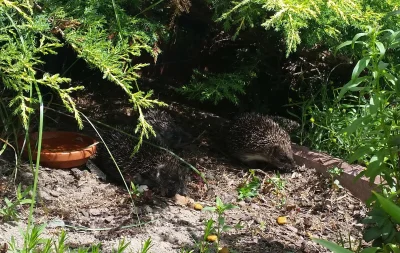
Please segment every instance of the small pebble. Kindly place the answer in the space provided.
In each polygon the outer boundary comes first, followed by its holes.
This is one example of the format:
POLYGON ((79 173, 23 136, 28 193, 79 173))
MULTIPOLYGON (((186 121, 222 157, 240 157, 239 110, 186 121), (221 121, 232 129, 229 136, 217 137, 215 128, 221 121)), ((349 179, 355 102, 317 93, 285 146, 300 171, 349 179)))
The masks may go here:
POLYGON ((208 236, 207 237, 207 241, 212 242, 216 242, 218 239, 217 235, 210 235, 208 236))
POLYGON ((195 210, 202 210, 203 208, 203 206, 201 204, 197 203, 195 203, 193 207, 194 207, 195 210))
POLYGON ((242 207, 246 206, 246 202, 245 201, 241 201, 237 203, 239 204, 238 205, 242 207))
POLYGON ((287 218, 285 216, 281 216, 277 218, 277 223, 280 225, 282 225, 287 223, 287 218))

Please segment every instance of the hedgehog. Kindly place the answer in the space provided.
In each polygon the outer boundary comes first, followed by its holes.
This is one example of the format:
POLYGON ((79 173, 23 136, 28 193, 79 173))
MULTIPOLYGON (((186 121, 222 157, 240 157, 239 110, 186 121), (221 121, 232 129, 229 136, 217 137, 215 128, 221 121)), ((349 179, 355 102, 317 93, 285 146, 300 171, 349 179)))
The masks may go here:
POLYGON ((274 121, 270 117, 252 113, 246 113, 237 117, 231 122, 228 125, 224 136, 226 148, 227 148, 230 155, 248 165, 253 166, 259 162, 265 162, 283 171, 291 171, 295 166, 290 137, 288 133, 274 121))
POLYGON ((144 116, 146 120, 153 128, 156 133, 155 140, 159 143, 164 143, 168 147, 172 149, 177 149, 185 145, 191 137, 189 134, 184 131, 181 127, 177 125, 172 117, 168 112, 158 109, 148 109, 144 111, 144 116))
MULTIPOLYGON (((130 138, 126 135, 116 130, 105 130, 100 133, 103 139, 118 165, 125 180, 129 185, 131 181, 136 184, 144 184, 159 191, 164 196, 169 197, 173 196, 177 193, 182 195, 186 195, 186 179, 188 174, 187 169, 180 161, 171 154, 165 151, 144 142, 138 152, 131 158, 133 148, 137 143, 136 139, 130 138)), ((117 183, 123 183, 122 178, 118 170, 103 143, 98 145, 97 153, 92 159, 94 163, 101 170, 113 181, 117 183)), ((166 148, 166 145, 158 139, 154 138, 150 141, 155 145, 166 148)), ((130 127, 124 126, 118 126, 114 128, 130 133, 134 130, 130 127)))
POLYGON ((287 118, 279 116, 270 116, 270 118, 274 121, 282 128, 290 134, 291 133, 298 129, 300 126, 301 125, 297 122, 287 118))
MULTIPOLYGON (((168 152, 160 149, 144 142, 139 151, 131 158, 133 148, 137 143, 136 139, 130 138, 126 135, 116 130, 104 130, 100 134, 117 163, 126 181, 138 184, 144 184, 150 187, 155 187, 161 190, 162 195, 170 197, 177 193, 183 195, 186 193, 186 179, 188 174, 187 169, 178 159, 168 152)), ((183 145, 182 143, 187 140, 190 136, 179 127, 168 112, 157 109, 148 109, 144 111, 144 116, 146 120, 153 128, 157 136, 151 136, 148 141, 155 145, 168 149, 176 150, 183 145)), ((103 144, 99 144, 96 154, 92 159, 95 165, 104 172, 106 173, 109 178, 118 183, 123 182, 119 172, 103 144)), ((130 134, 133 133, 133 127, 124 124, 114 127, 130 134)))

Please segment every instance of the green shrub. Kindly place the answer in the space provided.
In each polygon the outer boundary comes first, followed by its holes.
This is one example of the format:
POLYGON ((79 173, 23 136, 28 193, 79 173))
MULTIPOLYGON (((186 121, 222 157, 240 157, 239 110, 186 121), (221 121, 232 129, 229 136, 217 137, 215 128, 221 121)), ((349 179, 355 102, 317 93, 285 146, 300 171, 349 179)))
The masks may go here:
POLYGON ((373 1, 355 0, 329 1, 319 0, 315 1, 291 0, 273 1, 275 0, 257 0, 253 1, 247 0, 236 1, 226 0, 209 0, 214 8, 216 13, 217 21, 222 21, 226 30, 229 30, 232 26, 236 28, 236 35, 242 30, 260 26, 282 32, 286 42, 287 55, 295 51, 303 40, 308 46, 312 46, 316 44, 321 44, 332 46, 336 44, 354 32, 363 30, 366 25, 381 23, 387 28, 393 28, 399 25, 400 18, 393 16, 389 18, 385 18, 386 13, 395 10, 399 7, 397 1, 373 1))
POLYGON ((226 99, 237 106, 239 102, 238 95, 245 93, 245 88, 251 80, 251 75, 240 73, 222 73, 218 74, 208 73, 203 73, 198 70, 194 70, 194 74, 192 75, 192 79, 190 83, 178 89, 179 92, 185 95, 191 99, 195 99, 201 101, 212 101, 215 105, 222 100, 226 99))

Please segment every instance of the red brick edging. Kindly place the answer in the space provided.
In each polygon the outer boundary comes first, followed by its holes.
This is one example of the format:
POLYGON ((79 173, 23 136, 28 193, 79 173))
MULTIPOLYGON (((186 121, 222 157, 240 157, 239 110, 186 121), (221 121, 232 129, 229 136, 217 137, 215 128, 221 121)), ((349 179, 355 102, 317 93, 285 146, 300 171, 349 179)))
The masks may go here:
POLYGON ((312 151, 307 148, 293 143, 292 146, 295 162, 300 166, 304 165, 309 168, 314 168, 318 172, 325 176, 330 177, 330 176, 327 170, 336 167, 341 168, 345 171, 337 178, 340 183, 340 185, 349 190, 353 195, 359 199, 364 202, 371 196, 371 191, 374 190, 379 182, 379 178, 376 178, 374 183, 370 184, 367 178, 363 177, 356 181, 355 178, 365 168, 359 165, 351 165, 338 158, 335 158, 326 154, 312 151))

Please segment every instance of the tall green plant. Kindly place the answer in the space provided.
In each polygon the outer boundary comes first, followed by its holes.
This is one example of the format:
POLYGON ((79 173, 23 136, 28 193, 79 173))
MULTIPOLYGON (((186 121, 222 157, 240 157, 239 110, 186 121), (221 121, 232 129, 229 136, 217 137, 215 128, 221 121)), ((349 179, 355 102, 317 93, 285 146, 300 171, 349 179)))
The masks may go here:
POLYGON ((351 79, 348 83, 344 85, 336 99, 339 101, 351 93, 356 94, 361 98, 360 101, 366 103, 361 105, 365 108, 366 113, 361 115, 348 126, 340 131, 341 134, 351 135, 359 128, 369 129, 367 130, 377 138, 372 139, 368 139, 357 148, 350 158, 350 162, 358 159, 368 157, 368 161, 367 170, 360 174, 367 176, 372 181, 378 176, 382 176, 390 187, 394 186, 399 189, 399 183, 400 176, 397 164, 398 157, 397 152, 400 145, 398 131, 400 128, 400 118, 398 100, 400 93, 400 88, 396 58, 398 54, 397 50, 400 42, 400 31, 386 30, 380 30, 376 28, 369 27, 368 32, 356 34, 352 41, 348 41, 340 45, 338 49, 348 46, 353 48, 357 45, 362 46, 363 58, 358 61, 353 71, 351 79), (396 53, 391 55, 392 52, 396 53))
MULTIPOLYGON (((357 177, 366 176, 372 183, 377 176, 383 178, 380 189, 384 195, 375 194, 370 200, 372 209, 363 222, 370 225, 364 232, 363 237, 365 241, 373 241, 372 247, 360 252, 399 252, 400 234, 397 229, 400 223, 398 215, 400 208, 398 204, 399 196, 399 166, 398 158, 400 143, 399 129, 400 125, 400 118, 398 100, 400 93, 400 86, 397 60, 399 55, 400 31, 382 30, 378 27, 369 27, 367 32, 356 34, 352 40, 342 43, 337 49, 349 46, 354 50, 358 46, 362 56, 353 69, 351 80, 341 88, 335 102, 338 103, 347 97, 352 96, 360 97, 357 105, 364 109, 351 124, 337 132, 342 135, 352 135, 362 128, 367 133, 361 144, 351 155, 350 162, 361 159, 367 160, 367 169, 360 173, 357 177), (369 139, 368 136, 375 136, 369 139)), ((336 252, 350 252, 334 244, 321 240, 316 241, 336 252)))

